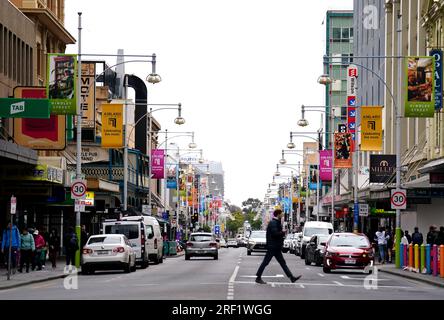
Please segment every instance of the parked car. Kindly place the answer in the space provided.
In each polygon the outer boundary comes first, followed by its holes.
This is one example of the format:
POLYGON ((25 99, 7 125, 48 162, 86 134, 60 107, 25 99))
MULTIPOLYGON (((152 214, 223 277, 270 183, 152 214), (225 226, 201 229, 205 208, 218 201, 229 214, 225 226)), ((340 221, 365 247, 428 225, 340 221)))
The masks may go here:
POLYGON ((148 253, 149 261, 153 261, 155 264, 162 263, 164 258, 163 251, 163 239, 161 230, 160 225, 156 218, 152 216, 142 215, 144 216, 128 216, 122 217, 121 221, 142 221, 144 225, 147 234, 146 241, 148 245, 148 253))
POLYGON ((300 256, 301 247, 302 237, 302 232, 299 232, 295 234, 295 244, 294 253, 296 256, 300 256))
POLYGON ((318 234, 329 235, 333 233, 333 226, 331 223, 315 221, 310 221, 305 223, 303 228, 301 241, 300 248, 300 255, 301 259, 305 259, 305 251, 307 244, 310 240, 313 235, 318 234))
POLYGON ((283 244, 282 252, 286 253, 290 251, 291 249, 291 245, 293 237, 293 234, 289 233, 290 234, 287 234, 283 244))
POLYGON ((216 240, 215 236, 211 233, 197 232, 199 233, 191 233, 189 240, 186 244, 185 256, 185 260, 190 260, 191 257, 198 256, 208 256, 213 257, 216 261, 218 258, 218 249, 216 240))
POLYGON ((103 234, 122 234, 126 236, 130 243, 136 254, 136 263, 141 265, 142 268, 146 268, 149 264, 149 244, 147 240, 148 236, 146 228, 143 222, 139 220, 135 221, 122 221, 114 219, 112 220, 106 220, 103 224, 103 234))
POLYGON ((369 266, 373 266, 374 262, 374 251, 370 242, 366 235, 362 234, 346 233, 333 233, 327 242, 325 251, 325 255, 323 263, 323 271, 328 274, 331 270, 340 269, 364 269, 369 266))
POLYGON ((314 262, 318 267, 322 264, 325 253, 325 250, 326 244, 330 236, 328 235, 314 235, 310 240, 307 246, 306 245, 305 262, 306 265, 310 265, 314 262))
POLYGON ((248 238, 247 245, 247 255, 251 255, 252 252, 259 251, 266 251, 266 231, 262 230, 253 230, 255 231, 251 231, 250 237, 248 238))
POLYGON ((298 242, 298 233, 293 233, 293 236, 291 240, 290 246, 290 250, 289 250, 291 254, 295 254, 297 242, 298 242))
POLYGON ((236 239, 234 238, 229 238, 227 241, 227 247, 233 247, 237 248, 238 247, 238 243, 236 239))
POLYGON ((136 270, 136 253, 127 237, 122 234, 104 234, 100 235, 94 235, 89 238, 87 243, 82 250, 82 274, 91 274, 98 270, 111 270, 122 269, 128 273, 136 270))
POLYGON ((237 239, 237 246, 240 247, 245 247, 247 243, 247 238, 242 235, 238 235, 236 239, 237 239))

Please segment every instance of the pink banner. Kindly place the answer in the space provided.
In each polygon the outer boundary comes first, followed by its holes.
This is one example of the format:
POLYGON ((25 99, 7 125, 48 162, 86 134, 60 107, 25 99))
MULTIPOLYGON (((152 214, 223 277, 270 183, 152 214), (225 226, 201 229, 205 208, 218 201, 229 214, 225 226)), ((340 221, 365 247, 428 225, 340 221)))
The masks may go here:
POLYGON ((157 179, 164 179, 165 175, 164 174, 164 159, 165 153, 163 149, 154 149, 152 150, 151 151, 151 163, 152 169, 151 167, 152 178, 157 179))
POLYGON ((332 168, 331 170, 332 164, 332 150, 321 150, 320 152, 319 150, 320 156, 320 179, 323 181, 331 181, 332 175, 332 168))

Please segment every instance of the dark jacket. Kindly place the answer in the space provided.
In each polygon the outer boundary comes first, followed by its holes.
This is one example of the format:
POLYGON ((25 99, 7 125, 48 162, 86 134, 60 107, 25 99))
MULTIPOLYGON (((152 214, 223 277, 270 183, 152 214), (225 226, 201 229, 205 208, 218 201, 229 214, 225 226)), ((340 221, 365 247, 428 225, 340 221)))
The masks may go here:
POLYGON ((412 244, 414 245, 416 244, 421 245, 423 242, 423 237, 422 233, 418 232, 414 232, 412 235, 412 244))
POLYGON ((49 249, 52 250, 58 250, 60 245, 60 239, 58 235, 56 234, 52 234, 52 232, 49 236, 48 241, 49 249))
POLYGON ((427 239, 426 237, 427 244, 434 245, 432 244, 436 244, 438 233, 435 231, 429 231, 427 234, 427 239))
POLYGON ((266 234, 267 247, 270 249, 282 249, 285 236, 285 233, 282 228, 281 221, 276 219, 272 219, 269 223, 267 227, 266 234))
POLYGON ((64 238, 64 242, 65 250, 70 253, 75 252, 79 249, 78 245, 77 238, 76 234, 74 232, 72 233, 67 233, 64 238))
POLYGON ((440 231, 437 236, 436 239, 435 244, 440 245, 444 245, 444 231, 440 231))
POLYGON ((81 231, 81 247, 83 248, 86 244, 89 238, 89 234, 85 231, 81 231))

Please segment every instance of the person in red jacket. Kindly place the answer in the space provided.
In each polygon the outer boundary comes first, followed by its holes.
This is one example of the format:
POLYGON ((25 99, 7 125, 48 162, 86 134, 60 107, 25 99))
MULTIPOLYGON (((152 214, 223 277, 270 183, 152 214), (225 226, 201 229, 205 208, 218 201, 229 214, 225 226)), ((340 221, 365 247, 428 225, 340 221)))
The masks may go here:
POLYGON ((35 248, 35 252, 32 266, 32 270, 34 271, 36 266, 37 266, 37 270, 42 270, 42 262, 41 258, 42 252, 46 245, 46 242, 42 235, 40 235, 38 230, 36 229, 33 234, 34 236, 35 248))

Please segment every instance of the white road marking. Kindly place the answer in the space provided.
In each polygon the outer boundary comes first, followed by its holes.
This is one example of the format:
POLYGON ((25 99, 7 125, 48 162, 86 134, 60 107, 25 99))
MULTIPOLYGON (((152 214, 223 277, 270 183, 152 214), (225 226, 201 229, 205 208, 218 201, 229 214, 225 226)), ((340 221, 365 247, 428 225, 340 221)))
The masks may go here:
MULTIPOLYGON (((349 285, 345 284, 329 283, 293 283, 273 282, 269 282, 266 284, 270 285, 275 284, 273 285, 286 286, 296 286, 294 287, 301 286, 324 286, 337 287, 341 286, 342 287, 361 288, 365 290, 364 286, 362 285, 349 285)), ((408 290, 417 291, 416 287, 394 286, 378 286, 378 288, 399 289, 404 289, 408 290)), ((236 284, 247 284, 252 285, 256 284, 255 282, 247 281, 235 281, 236 284)), ((436 290, 436 288, 431 288, 431 290, 436 290)))
POLYGON ((306 287, 302 284, 299 284, 300 288, 302 288, 302 289, 306 287))
POLYGON ((321 277, 325 277, 326 276, 320 273, 317 274, 321 277))
MULTIPOLYGON (((364 281, 365 279, 365 277, 353 277, 345 276, 341 276, 342 279, 353 280, 359 280, 364 281)), ((372 279, 372 281, 389 281, 393 279, 388 279, 374 278, 376 279, 372 279)))
MULTIPOLYGON (((284 275, 280 274, 278 274, 274 276, 262 276, 262 278, 284 278, 284 275)), ((247 276, 241 276, 239 277, 248 278, 255 278, 258 276, 253 275, 255 276, 251 275, 253 276, 245 275, 247 276)))
POLYGON ((339 286, 344 286, 344 284, 343 284, 338 281, 332 281, 335 283, 339 286))
POLYGON ((306 270, 312 270, 308 267, 306 267, 306 270))
POLYGON ((234 271, 231 277, 230 278, 229 282, 232 283, 234 282, 236 277, 239 270, 239 266, 236 266, 234 271))
POLYGON ((229 280, 228 286, 227 299, 228 300, 233 300, 234 298, 234 282, 238 273, 239 269, 239 265, 238 264, 235 268, 233 273, 229 280))

